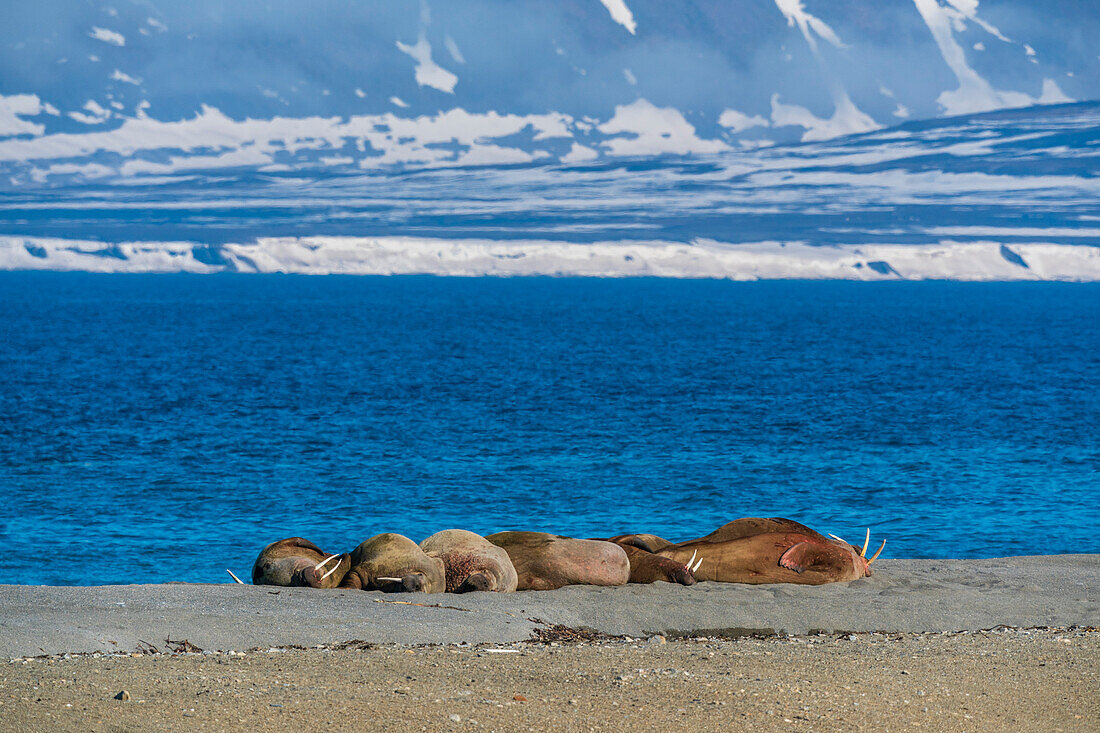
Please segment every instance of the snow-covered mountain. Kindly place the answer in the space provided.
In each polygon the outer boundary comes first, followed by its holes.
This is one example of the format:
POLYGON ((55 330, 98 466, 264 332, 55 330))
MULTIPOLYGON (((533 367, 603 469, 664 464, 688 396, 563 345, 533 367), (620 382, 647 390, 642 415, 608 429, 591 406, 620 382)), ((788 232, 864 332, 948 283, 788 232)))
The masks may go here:
MULTIPOLYGON (((529 0, 188 1, 148 0, 11 0, 0 15, 0 268, 510 273, 657 274, 726 276, 1009 277, 1100 278, 1092 252, 1058 250, 1056 267, 1024 267, 1003 253, 1033 246, 1094 248, 1097 238, 1097 140, 1100 88, 1100 14, 1094 0, 529 0), (933 248, 925 265, 904 270, 863 251, 869 247, 981 247, 949 267, 933 248), (788 262, 798 246, 808 247, 791 267, 697 254, 749 246, 788 262), (552 250, 553 243, 602 244, 611 259, 576 264, 596 250, 552 250), (469 265, 491 244, 488 265, 469 265), (822 244, 844 254, 840 270, 822 244), (647 243, 635 254, 617 248, 647 243)), ((1028 255, 1036 263, 1050 255, 1041 248, 1028 255)))
POLYGON ((817 140, 890 126, 904 120, 1100 98, 1100 12, 1094 0, 731 0, 472 0, 453 2, 401 0, 316 1, 11 0, 0 28, 0 162, 4 185, 121 175, 135 177, 217 168, 287 169, 302 163, 340 167, 506 163, 668 153, 712 153, 742 146, 817 140))

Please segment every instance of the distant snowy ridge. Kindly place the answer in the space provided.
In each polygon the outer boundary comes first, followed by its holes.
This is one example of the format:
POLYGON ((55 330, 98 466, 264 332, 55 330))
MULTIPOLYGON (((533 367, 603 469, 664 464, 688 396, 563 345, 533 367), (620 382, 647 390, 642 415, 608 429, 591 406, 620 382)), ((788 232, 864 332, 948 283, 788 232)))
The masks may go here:
POLYGON ((798 242, 764 242, 734 245, 708 240, 690 242, 628 241, 579 244, 556 241, 507 241, 432 239, 405 237, 292 237, 262 238, 255 242, 207 245, 184 242, 126 242, 112 243, 42 238, 0 237, 0 269, 146 273, 211 272, 385 275, 420 274, 443 276, 541 276, 703 278, 740 280, 785 279, 1019 281, 1100 281, 1100 247, 1043 243, 947 242, 936 245, 873 245, 821 247, 798 242))
POLYGON ((898 121, 1100 98, 1100 57, 1091 38, 1100 37, 1100 16, 1072 0, 855 0, 849 3, 805 0, 563 0, 543 4, 477 0, 462 3, 318 0, 314 2, 120 0, 116 7, 94 7, 78 0, 43 0, 40 8, 15 11, 0 30, 0 190, 117 178, 132 180, 195 170, 253 169, 260 172, 387 167, 420 168, 679 154, 691 155, 827 139, 884 128, 898 121))

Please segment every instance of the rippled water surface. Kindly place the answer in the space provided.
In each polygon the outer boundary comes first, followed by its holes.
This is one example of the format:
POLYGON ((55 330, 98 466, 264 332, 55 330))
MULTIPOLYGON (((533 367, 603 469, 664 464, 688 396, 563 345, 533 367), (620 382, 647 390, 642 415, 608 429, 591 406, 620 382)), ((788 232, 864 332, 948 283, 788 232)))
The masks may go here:
POLYGON ((678 540, 700 535, 735 517, 785 515, 855 540, 865 526, 888 541, 887 556, 948 557, 1098 551, 1100 448, 1100 289, 1096 285, 919 283, 734 283, 713 281, 185 276, 0 273, 0 481, 8 502, 0 526, 4 582, 68 584, 168 581, 227 581, 226 567, 244 576, 264 543, 296 534, 341 551, 380 531, 398 531, 417 539, 454 525, 480 532, 522 527, 588 537, 645 529, 678 540))

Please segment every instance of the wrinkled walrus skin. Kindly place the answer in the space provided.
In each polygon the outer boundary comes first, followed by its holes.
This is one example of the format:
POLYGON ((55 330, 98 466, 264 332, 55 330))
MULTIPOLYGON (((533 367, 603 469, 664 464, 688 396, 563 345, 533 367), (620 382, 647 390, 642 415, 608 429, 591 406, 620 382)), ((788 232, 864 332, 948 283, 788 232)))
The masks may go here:
POLYGON ((678 583, 682 585, 693 585, 696 581, 694 574, 684 564, 629 543, 614 542, 622 548, 628 557, 630 569, 629 583, 636 584, 649 584, 659 581, 678 583))
POLYGON ((315 569, 318 564, 336 553, 326 553, 310 541, 296 536, 271 543, 261 552, 254 564, 252 572, 252 583, 258 585, 299 586, 322 588, 335 588, 351 566, 350 556, 346 553, 339 556, 338 560, 331 561, 319 570, 315 569), (333 569, 335 562, 337 569, 322 580, 323 576, 333 569))
POLYGON ((460 593, 475 591, 513 592, 517 589, 518 577, 508 553, 475 533, 460 529, 450 529, 435 533, 421 542, 419 547, 430 556, 440 558, 445 566, 447 592, 460 593))
POLYGON ((386 592, 412 592, 441 593, 446 589, 445 565, 441 559, 430 557, 411 539, 394 533, 383 533, 364 541, 351 553, 350 568, 340 584, 342 588, 369 590, 380 590, 386 592))
POLYGON ((630 578, 630 563, 623 548, 613 543, 597 540, 574 539, 541 532, 509 531, 489 535, 484 539, 506 550, 518 574, 518 590, 551 590, 570 585, 618 586, 626 584, 630 578))
POLYGON ((783 519, 743 518, 727 524, 704 537, 659 549, 655 554, 683 563, 689 562, 693 555, 702 562, 694 572, 696 580, 746 583, 750 584, 787 583, 816 585, 854 580, 871 575, 868 561, 857 548, 845 542, 829 538, 793 520, 783 519))

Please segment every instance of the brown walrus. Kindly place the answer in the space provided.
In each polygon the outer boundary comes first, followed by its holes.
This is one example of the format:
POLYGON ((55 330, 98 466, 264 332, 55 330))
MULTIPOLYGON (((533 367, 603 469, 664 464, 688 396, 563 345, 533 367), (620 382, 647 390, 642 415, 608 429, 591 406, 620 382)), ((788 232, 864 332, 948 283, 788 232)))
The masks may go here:
POLYGON ((252 572, 252 583, 258 585, 303 586, 319 588, 332 588, 337 586, 351 565, 350 555, 346 554, 328 554, 311 542, 299 537, 292 537, 269 544, 260 554, 254 564, 252 572))
POLYGON ((630 578, 630 563, 623 548, 613 543, 597 540, 576 539, 540 532, 508 531, 489 535, 485 539, 506 551, 518 574, 518 590, 550 590, 577 584, 608 586, 624 585, 630 578))
POLYGON ((351 554, 349 568, 339 587, 366 590, 380 590, 386 592, 414 592, 437 593, 446 590, 446 580, 443 560, 427 555, 412 539, 393 533, 383 533, 364 541, 351 554))
MULTIPOLYGON (((685 585, 692 585, 697 581, 689 567, 677 561, 642 548, 635 544, 629 543, 619 543, 613 537, 610 541, 614 542, 622 548, 628 557, 630 572, 629 583, 638 584, 648 584, 660 581, 670 582, 685 585)), ((672 546, 671 542, 665 546, 672 546)))
MULTIPOLYGON (((781 518, 744 518, 726 524, 704 537, 660 548, 654 553, 691 566, 697 580, 707 580, 756 584, 771 583, 821 584, 840 581, 850 581, 871 575, 870 566, 882 552, 882 547, 868 560, 866 556, 869 534, 862 548, 857 548, 837 537, 829 538, 795 521, 781 518)), ((618 538, 621 542, 645 549, 651 546, 652 536, 640 535, 625 535, 618 538)))
POLYGON ((621 535, 609 538, 609 541, 625 546, 629 545, 638 547, 652 553, 676 544, 652 534, 639 533, 637 534, 621 535))
POLYGON ((475 533, 460 529, 450 529, 435 533, 420 543, 420 548, 430 556, 440 558, 445 566, 446 592, 459 593, 478 591, 512 592, 517 589, 518 576, 508 553, 475 533))

